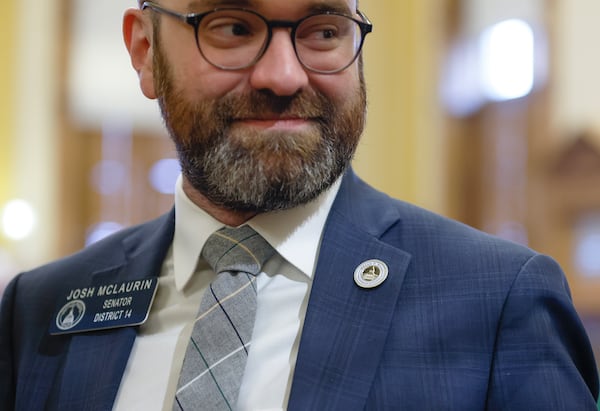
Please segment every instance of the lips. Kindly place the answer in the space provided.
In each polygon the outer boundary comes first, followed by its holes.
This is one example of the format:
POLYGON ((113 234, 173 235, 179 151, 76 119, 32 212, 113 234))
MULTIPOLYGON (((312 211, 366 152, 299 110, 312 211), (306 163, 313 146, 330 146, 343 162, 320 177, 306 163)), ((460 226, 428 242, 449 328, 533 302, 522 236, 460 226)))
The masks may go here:
POLYGON ((269 117, 265 118, 250 118, 238 119, 233 122, 235 123, 242 124, 256 127, 267 128, 278 128, 287 129, 303 127, 310 123, 313 123, 313 120, 308 118, 294 117, 269 117))

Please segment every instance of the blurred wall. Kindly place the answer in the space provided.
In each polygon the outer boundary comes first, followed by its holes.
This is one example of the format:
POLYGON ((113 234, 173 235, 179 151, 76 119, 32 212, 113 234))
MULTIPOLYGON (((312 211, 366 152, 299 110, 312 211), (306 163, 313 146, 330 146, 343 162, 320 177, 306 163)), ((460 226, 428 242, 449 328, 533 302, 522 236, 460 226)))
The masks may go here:
POLYGON ((0 64, 0 204, 10 195, 12 188, 12 162, 13 142, 15 109, 14 104, 16 90, 13 86, 13 81, 16 69, 15 58, 16 50, 15 46, 16 36, 16 27, 15 23, 16 15, 17 3, 11 1, 4 5, 2 14, 0 12, 0 27, 3 27, 3 34, 0 38, 0 58, 3 64, 0 64))
POLYGON ((60 203, 56 193, 58 170, 56 162, 57 110, 60 77, 57 71, 57 61, 61 58, 58 35, 61 14, 58 0, 35 1, 31 0, 5 2, 1 15, 3 31, 0 41, 4 42, 1 49, 7 53, 7 57, 0 66, 10 71, 0 78, 3 84, 0 102, 2 115, 8 117, 0 123, 2 145, 0 171, 0 208, 13 199, 21 199, 30 203, 33 207, 37 224, 30 236, 18 241, 10 241, 2 236, 0 245, 13 256, 14 263, 23 269, 55 257, 53 245, 61 230, 56 225, 56 213, 60 203))
POLYGON ((555 58, 553 70, 555 74, 553 85, 553 114, 550 120, 554 129, 559 133, 561 137, 567 139, 573 137, 582 130, 590 132, 592 136, 597 138, 597 142, 600 146, 600 53, 598 43, 600 36, 600 2, 596 0, 563 0, 555 2, 555 58))
POLYGON ((442 116, 438 95, 439 58, 441 54, 444 11, 443 2, 438 0, 427 1, 417 0, 403 1, 391 0, 361 1, 361 7, 374 23, 374 32, 368 36, 364 52, 369 101, 368 124, 354 165, 361 176, 377 187, 394 196, 443 213, 445 209, 445 196, 443 179, 445 146, 441 128, 442 116))
MULTIPOLYGON (((0 38, 0 59, 4 63, 0 65, 0 209, 12 192, 13 188, 13 154, 14 116, 15 110, 14 103, 16 90, 12 83, 16 69, 14 57, 15 51, 16 27, 15 23, 16 11, 16 2, 11 1, 6 4, 0 16, 0 27, 3 27, 3 34, 0 38)), ((0 291, 16 269, 12 258, 7 249, 8 243, 0 235, 0 291)))

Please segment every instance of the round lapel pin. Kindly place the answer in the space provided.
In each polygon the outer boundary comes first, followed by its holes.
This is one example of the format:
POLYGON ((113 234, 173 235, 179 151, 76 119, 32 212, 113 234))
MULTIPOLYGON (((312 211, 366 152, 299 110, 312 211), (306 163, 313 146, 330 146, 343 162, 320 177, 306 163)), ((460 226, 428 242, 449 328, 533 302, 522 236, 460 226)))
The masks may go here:
POLYGON ((362 288, 373 288, 378 286, 384 282, 388 275, 388 268, 386 264, 380 260, 375 259, 371 259, 360 264, 356 269, 354 273, 354 280, 357 285, 362 288))

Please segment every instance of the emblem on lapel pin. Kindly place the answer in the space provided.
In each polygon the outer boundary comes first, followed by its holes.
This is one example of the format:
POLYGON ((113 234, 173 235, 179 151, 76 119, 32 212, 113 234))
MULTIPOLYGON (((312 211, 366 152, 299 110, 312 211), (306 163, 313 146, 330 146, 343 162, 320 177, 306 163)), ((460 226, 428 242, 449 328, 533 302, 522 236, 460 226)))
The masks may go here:
POLYGON ((355 282, 359 287, 367 289, 377 287, 385 281, 388 275, 388 268, 386 264, 380 260, 372 259, 373 260, 368 260, 360 264, 356 269, 354 273, 354 278, 355 282))
POLYGON ((86 306, 84 302, 80 300, 74 300, 69 302, 61 308, 56 317, 56 325, 59 330, 65 331, 69 330, 77 325, 82 319, 84 315, 86 310, 86 306))

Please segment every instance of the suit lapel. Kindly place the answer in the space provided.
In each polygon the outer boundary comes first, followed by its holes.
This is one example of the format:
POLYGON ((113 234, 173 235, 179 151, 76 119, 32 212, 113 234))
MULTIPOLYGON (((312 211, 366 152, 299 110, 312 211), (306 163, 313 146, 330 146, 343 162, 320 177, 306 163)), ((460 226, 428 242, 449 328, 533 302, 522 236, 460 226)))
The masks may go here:
POLYGON ((402 282, 410 260, 410 255, 377 239, 391 226, 399 221, 398 215, 381 206, 384 197, 360 182, 351 172, 345 178, 329 216, 325 229, 302 335, 288 406, 290 410, 323 409, 363 409, 378 366, 402 282), (354 282, 354 271, 362 262, 373 259, 381 260, 389 267, 389 275, 386 281, 376 288, 370 289, 361 288, 354 282))
MULTIPOLYGON (((56 386, 58 390, 53 394, 57 396, 57 409, 64 410, 98 409, 103 410, 112 408, 137 332, 137 327, 125 327, 91 332, 74 334, 71 339, 62 372, 62 381, 56 386)), ((174 226, 174 212, 134 232, 123 240, 124 261, 122 265, 94 273, 92 277, 92 285, 102 285, 159 276, 164 258, 172 241, 174 226)))

